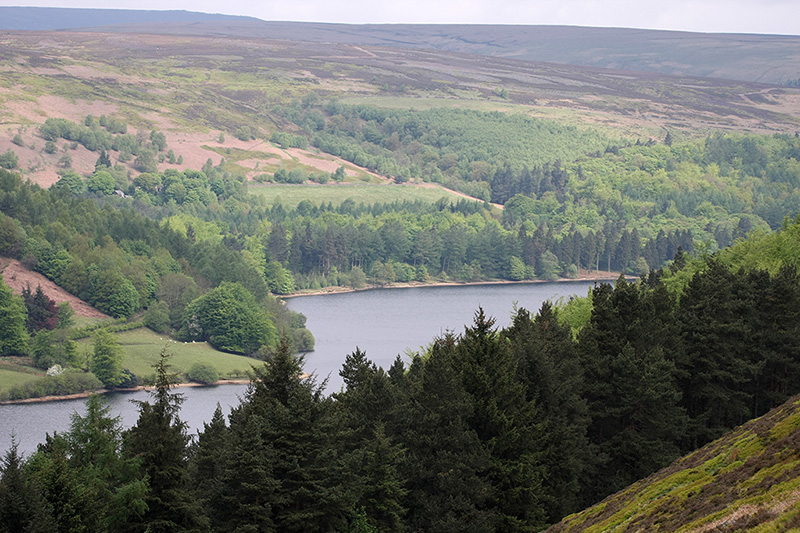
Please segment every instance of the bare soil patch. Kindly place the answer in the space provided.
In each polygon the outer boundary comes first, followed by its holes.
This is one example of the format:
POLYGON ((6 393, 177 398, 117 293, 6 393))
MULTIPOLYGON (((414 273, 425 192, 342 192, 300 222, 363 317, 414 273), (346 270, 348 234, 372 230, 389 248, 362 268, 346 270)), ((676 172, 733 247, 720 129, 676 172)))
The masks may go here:
POLYGON ((24 288, 30 286, 31 290, 35 290, 37 286, 41 286, 44 293, 57 303, 69 302, 76 315, 84 317, 104 319, 111 318, 94 308, 84 301, 66 291, 42 275, 26 268, 17 260, 6 258, 0 258, 0 271, 7 285, 17 294, 21 294, 24 288))

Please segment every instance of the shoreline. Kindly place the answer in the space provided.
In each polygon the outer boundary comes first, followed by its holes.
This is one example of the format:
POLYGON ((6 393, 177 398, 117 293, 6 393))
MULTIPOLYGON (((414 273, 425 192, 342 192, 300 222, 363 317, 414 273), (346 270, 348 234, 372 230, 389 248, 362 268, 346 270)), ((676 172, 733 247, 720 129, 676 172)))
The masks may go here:
MULTIPOLYGON (((560 283, 593 281, 598 282, 612 282, 619 278, 621 273, 609 271, 595 271, 591 273, 583 271, 575 278, 560 278, 556 280, 492 280, 472 282, 444 281, 399 283, 383 285, 370 285, 357 289, 349 287, 332 286, 323 289, 278 296, 281 300, 311 296, 319 296, 350 293, 382 289, 399 289, 425 287, 447 287, 493 285, 522 285, 546 283, 560 283)), ((61 401, 86 398, 94 394, 106 394, 110 392, 133 392, 155 389, 152 385, 141 385, 133 388, 121 389, 101 389, 59 396, 47 396, 14 400, 0 401, 0 405, 12 405, 61 401)), ((174 384, 171 388, 198 387, 209 387, 221 385, 250 384, 250 379, 232 379, 228 380, 220 380, 214 383, 206 384, 191 382, 174 384)), ((626 276, 626 279, 637 279, 637 276, 626 276)))
MULTIPOLYGON (((618 279, 621 273, 609 271, 598 271, 593 274, 585 272, 574 278, 559 278, 555 280, 544 280, 540 279, 515 281, 511 280, 492 280, 468 282, 450 281, 444 281, 422 282, 416 281, 383 285, 370 285, 360 288, 356 288, 341 286, 332 286, 320 289, 299 291, 285 295, 276 295, 281 299, 290 299, 308 296, 318 296, 358 292, 383 289, 395 289, 461 286, 499 285, 554 283, 595 281, 600 282, 612 282, 618 279)), ((625 275, 626 279, 638 279, 638 277, 625 275)))
MULTIPOLYGON (((133 392, 154 390, 155 387, 151 385, 141 385, 133 388, 115 389, 99 389, 66 395, 56 396, 44 396, 40 397, 15 400, 0 401, 0 405, 12 405, 61 401, 87 398, 92 395, 97 394, 105 394, 113 392, 133 392)), ((201 387, 211 387, 221 385, 231 385, 250 384, 250 379, 232 379, 230 380, 220 380, 214 383, 205 384, 192 382, 175 384, 169 388, 201 387)))

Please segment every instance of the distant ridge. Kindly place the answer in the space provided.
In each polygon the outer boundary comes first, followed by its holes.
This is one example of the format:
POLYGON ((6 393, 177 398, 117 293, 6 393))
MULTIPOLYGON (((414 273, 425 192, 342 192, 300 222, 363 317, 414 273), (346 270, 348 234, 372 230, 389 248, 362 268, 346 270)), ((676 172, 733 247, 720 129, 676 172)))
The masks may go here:
POLYGON ((250 17, 202 13, 182 10, 159 11, 155 10, 105 9, 77 8, 24 7, 0 7, 0 30, 36 30, 41 31, 91 28, 101 26, 128 24, 159 23, 179 23, 258 20, 250 17))
POLYGON ((82 30, 173 35, 222 36, 237 38, 260 38, 298 41, 407 48, 611 69, 795 86, 800 82, 800 36, 781 35, 703 33, 641 29, 535 25, 395 24, 348 24, 266 21, 253 17, 210 14, 188 11, 149 11, 127 10, 14 7, 0 7, 0 30, 82 30))

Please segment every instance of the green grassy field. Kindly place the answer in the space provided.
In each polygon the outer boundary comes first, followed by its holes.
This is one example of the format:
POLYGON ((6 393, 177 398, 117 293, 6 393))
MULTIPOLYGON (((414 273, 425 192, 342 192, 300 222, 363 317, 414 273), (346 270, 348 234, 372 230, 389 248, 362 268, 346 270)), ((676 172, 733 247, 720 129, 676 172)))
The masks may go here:
MULTIPOLYGON (((217 351, 206 343, 184 343, 175 341, 144 327, 114 334, 120 344, 123 356, 122 366, 137 375, 144 384, 152 382, 155 374, 153 366, 158 360, 163 349, 172 355, 169 362, 173 372, 179 374, 183 381, 187 381, 184 375, 195 363, 206 363, 212 365, 218 372, 221 379, 246 379, 252 367, 262 364, 259 360, 247 357, 217 351)), ((16 387, 44 378, 41 371, 15 361, 0 361, 0 395, 16 387)), ((88 360, 92 350, 92 338, 88 337, 78 341, 81 360, 88 360)))
POLYGON ((257 365, 261 362, 252 358, 217 351, 206 343, 184 343, 173 341, 146 328, 138 329, 115 334, 123 350, 123 367, 128 369, 141 378, 146 379, 154 375, 153 364, 157 362, 163 348, 172 355, 169 362, 174 372, 185 373, 193 364, 201 362, 213 365, 219 373, 222 379, 235 377, 242 378, 246 376, 252 365, 257 365))
POLYGON ((13 387, 37 380, 42 378, 41 377, 32 373, 22 372, 16 370, 12 370, 4 368, 0 368, 0 393, 10 390, 13 387))
POLYGON ((268 202, 273 204, 280 203, 287 207, 295 207, 303 200, 309 200, 314 206, 329 202, 336 206, 349 198, 358 204, 362 203, 366 204, 387 203, 408 200, 435 203, 443 197, 457 202, 461 197, 455 193, 440 186, 428 187, 421 187, 412 185, 376 184, 339 184, 317 185, 253 185, 248 186, 248 192, 264 196, 268 202))

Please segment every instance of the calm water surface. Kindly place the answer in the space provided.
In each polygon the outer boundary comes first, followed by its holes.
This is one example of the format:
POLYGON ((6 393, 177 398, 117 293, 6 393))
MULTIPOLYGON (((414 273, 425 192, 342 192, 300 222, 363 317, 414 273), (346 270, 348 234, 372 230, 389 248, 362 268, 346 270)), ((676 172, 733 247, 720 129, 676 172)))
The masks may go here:
POLYGON ((338 373, 345 356, 359 347, 376 364, 388 369, 398 355, 405 356, 407 350, 417 351, 428 344, 436 337, 449 331, 458 334, 463 332, 466 325, 472 324, 476 310, 481 306, 487 316, 495 318, 497 327, 504 327, 510 324, 514 305, 536 313, 544 301, 570 297, 574 295, 585 296, 594 282, 572 282, 401 288, 315 296, 306 296, 289 299, 287 305, 290 309, 303 313, 307 318, 307 326, 316 337, 315 351, 306 355, 305 370, 315 372, 319 381, 328 377, 327 391, 334 392, 341 388, 342 382, 338 373))
MULTIPOLYGON (((405 359, 407 350, 416 351, 430 343, 433 338, 449 331, 459 334, 471 323, 479 305, 487 315, 496 318, 496 327, 505 327, 510 323, 513 306, 523 307, 533 312, 537 311, 545 300, 586 295, 593 282, 548 283, 387 289, 288 299, 287 306, 306 315, 308 327, 316 337, 316 350, 306 355, 305 370, 316 374, 318 382, 327 377, 327 393, 336 392, 343 386, 338 372, 346 356, 358 346, 378 365, 388 369, 398 354, 405 359)), ((30 455, 49 432, 68 430, 72 412, 85 413, 85 400, 68 400, 54 402, 0 406, 0 455, 9 448, 13 432, 23 454, 30 455)), ((247 389, 245 385, 225 385, 213 387, 182 388, 178 391, 186 397, 180 414, 194 435, 210 419, 218 402, 226 415, 247 389)), ((114 415, 120 416, 124 426, 129 427, 135 423, 138 415, 137 406, 130 400, 148 400, 148 392, 106 394, 114 415)))

